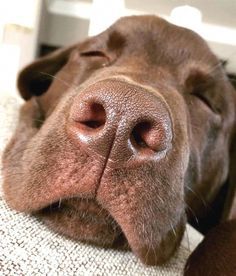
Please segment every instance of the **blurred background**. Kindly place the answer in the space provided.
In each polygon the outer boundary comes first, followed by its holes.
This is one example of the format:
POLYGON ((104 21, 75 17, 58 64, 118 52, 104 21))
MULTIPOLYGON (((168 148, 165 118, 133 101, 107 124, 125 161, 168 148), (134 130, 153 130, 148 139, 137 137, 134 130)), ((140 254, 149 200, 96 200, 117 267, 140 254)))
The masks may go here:
POLYGON ((0 4, 0 93, 16 93, 15 83, 18 71, 24 66, 37 57, 44 55, 57 48, 82 40, 88 36, 95 35, 104 30, 111 24, 121 16, 137 14, 155 14, 163 17, 171 22, 194 30, 200 34, 208 43, 214 52, 223 60, 228 60, 227 69, 230 72, 236 72, 236 0, 194 0, 190 1, 178 0, 146 0, 142 1, 138 0, 6 0, 2 0, 0 4))

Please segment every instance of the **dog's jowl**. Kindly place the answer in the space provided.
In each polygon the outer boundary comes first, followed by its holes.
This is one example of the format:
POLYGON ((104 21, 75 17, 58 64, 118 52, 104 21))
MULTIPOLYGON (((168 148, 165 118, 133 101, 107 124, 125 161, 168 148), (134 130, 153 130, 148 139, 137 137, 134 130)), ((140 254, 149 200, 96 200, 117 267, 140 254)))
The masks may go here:
MULTIPOLYGON (((122 18, 104 32, 83 42, 59 50, 30 64, 19 74, 18 83, 20 94, 26 100, 21 109, 17 128, 5 151, 3 159, 4 191, 6 202, 14 209, 38 216, 52 229, 73 239, 107 247, 130 249, 146 265, 157 265, 166 262, 179 246, 187 220, 193 223, 195 215, 201 222, 211 221, 211 206, 217 206, 223 186, 225 208, 219 208, 217 222, 235 218, 233 203, 235 180, 235 153, 236 93, 230 83, 219 61, 200 37, 190 30, 173 25, 155 16, 134 16, 122 18)), ((204 241, 191 256, 186 266, 186 275, 234 275, 236 256, 236 223, 232 220, 218 225, 216 229, 211 230, 204 241)), ((208 228, 205 223, 202 228, 207 233, 210 223, 208 228)))

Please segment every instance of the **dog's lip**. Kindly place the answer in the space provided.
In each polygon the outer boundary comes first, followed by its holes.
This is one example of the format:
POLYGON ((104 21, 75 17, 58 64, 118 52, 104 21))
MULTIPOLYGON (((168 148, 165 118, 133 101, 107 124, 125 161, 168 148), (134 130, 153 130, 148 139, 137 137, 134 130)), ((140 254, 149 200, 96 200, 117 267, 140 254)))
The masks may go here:
POLYGON ((52 224, 50 222, 47 218, 49 216, 56 217, 60 214, 69 215, 69 217, 75 217, 78 219, 79 223, 78 227, 81 227, 85 229, 94 229, 95 233, 85 238, 84 239, 83 235, 73 236, 68 235, 65 231, 60 232, 62 228, 60 227, 56 230, 60 233, 73 239, 99 246, 111 248, 115 248, 121 250, 130 250, 129 244, 122 230, 119 225, 109 213, 97 203, 95 199, 91 200, 79 197, 74 197, 72 198, 67 198, 61 199, 50 204, 46 207, 34 213, 37 216, 43 220, 48 226, 52 228, 52 224), (78 203, 81 202, 88 204, 88 209, 93 203, 100 208, 98 214, 89 210, 83 210, 83 208, 76 207, 70 204, 70 200, 76 200, 78 203), (102 236, 100 231, 96 234, 96 229, 100 229, 104 229, 104 233, 108 233, 108 237, 105 237, 106 241, 105 244, 103 240, 98 242, 97 238, 102 236))
POLYGON ((95 199, 82 198, 78 196, 75 197, 61 198, 49 204, 43 208, 35 212, 35 213, 39 214, 40 213, 55 212, 68 211, 72 212, 76 215, 81 217, 84 221, 89 221, 90 224, 96 223, 105 224, 111 224, 115 226, 116 224, 118 227, 118 224, 110 214, 110 213, 97 203, 95 199), (93 204, 95 204, 98 209, 99 207, 99 214, 97 214, 93 211, 89 210, 89 208, 93 204), (70 202, 73 200, 77 201, 78 206, 76 206, 70 202), (87 208, 81 208, 81 204, 79 203, 85 203, 87 208))
MULTIPOLYGON (((106 246, 114 248, 127 249, 132 250, 141 260, 143 262, 150 265, 156 265, 157 263, 161 263, 165 261, 165 257, 160 256, 163 249, 165 251, 164 247, 166 237, 162 237, 163 242, 160 243, 160 249, 155 248, 156 251, 154 255, 156 258, 150 257, 150 261, 146 259, 148 254, 154 253, 149 248, 146 253, 146 249, 145 245, 138 249, 134 249, 131 245, 120 225, 110 213, 110 212, 105 209, 94 199, 87 199, 79 197, 72 197, 70 198, 60 199, 48 205, 44 208, 36 212, 35 214, 46 216, 49 214, 57 213, 58 212, 65 213, 69 212, 78 217, 82 226, 92 228, 96 226, 109 228, 112 229, 114 235, 113 239, 110 243, 106 245, 95 242, 96 245, 101 246, 106 246), (94 204, 100 208, 100 212, 97 214, 90 210, 85 211, 81 206, 76 207, 69 201, 73 200, 78 203, 82 202, 86 204, 85 207, 94 204)), ((175 244, 172 250, 178 245, 182 237, 183 225, 186 225, 183 222, 183 218, 182 215, 179 222, 177 226, 176 224, 175 230, 172 229, 165 235, 168 236, 174 231, 174 236, 172 235, 175 239, 171 241, 175 244), (175 234, 180 231, 180 234, 175 234)), ((93 240, 89 239, 81 239, 81 240, 93 244, 93 240)), ((80 237, 78 238, 80 241, 80 237)))

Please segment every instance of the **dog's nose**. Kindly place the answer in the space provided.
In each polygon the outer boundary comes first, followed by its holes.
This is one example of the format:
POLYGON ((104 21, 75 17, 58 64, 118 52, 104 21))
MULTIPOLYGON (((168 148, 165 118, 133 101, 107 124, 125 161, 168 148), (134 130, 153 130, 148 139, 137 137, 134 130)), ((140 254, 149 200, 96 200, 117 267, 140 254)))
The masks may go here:
POLYGON ((163 100, 152 92, 148 91, 148 89, 121 81, 108 80, 99 82, 88 87, 76 96, 70 110, 68 126, 68 132, 73 141, 86 150, 115 162, 122 162, 134 159, 142 159, 146 158, 150 159, 157 158, 162 153, 170 148, 172 139, 171 120, 167 107, 163 100))

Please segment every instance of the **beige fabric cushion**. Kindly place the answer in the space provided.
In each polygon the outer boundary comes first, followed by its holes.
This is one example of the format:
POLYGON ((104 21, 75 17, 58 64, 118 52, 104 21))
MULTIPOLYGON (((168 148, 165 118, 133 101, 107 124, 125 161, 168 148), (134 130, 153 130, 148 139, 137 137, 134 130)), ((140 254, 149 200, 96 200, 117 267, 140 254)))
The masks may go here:
MULTIPOLYGON (((131 252, 124 252, 99 248, 93 246, 75 242, 50 231, 45 225, 35 218, 9 209, 2 197, 2 192, 0 192, 0 276, 4 275, 8 276, 13 275, 30 275, 110 275, 182 275, 183 268, 187 258, 190 253, 201 240, 202 236, 188 225, 184 238, 178 251, 172 259, 167 264, 160 267, 147 267, 140 262, 131 252)), ((14 128, 17 121, 17 115, 20 103, 20 98, 0 94, 0 155, 14 128)), ((0 182, 2 178, 0 175, 0 182)))

